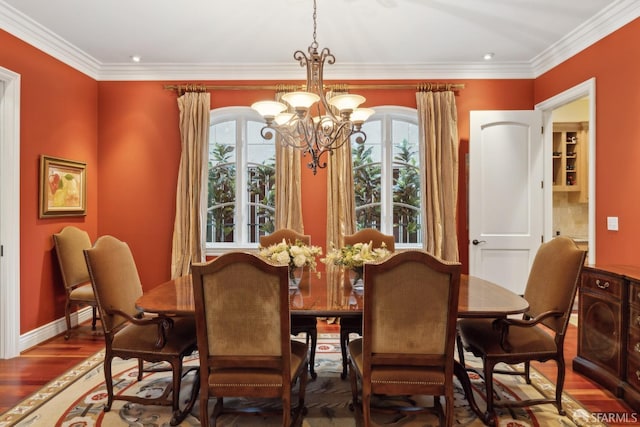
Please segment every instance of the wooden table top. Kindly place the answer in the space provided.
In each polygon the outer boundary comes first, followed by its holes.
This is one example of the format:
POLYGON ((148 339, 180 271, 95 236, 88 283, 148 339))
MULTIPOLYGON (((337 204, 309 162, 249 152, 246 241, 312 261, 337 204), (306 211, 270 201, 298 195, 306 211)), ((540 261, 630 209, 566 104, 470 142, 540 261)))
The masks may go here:
MULTIPOLYGON (((353 291, 347 274, 339 270, 333 274, 323 272, 319 279, 314 273, 305 272, 298 289, 290 289, 290 308, 292 315, 299 316, 328 317, 356 317, 361 315, 363 302, 362 291, 353 291)), ((494 283, 473 276, 461 275, 458 317, 497 317, 524 312, 528 307, 527 301, 514 293, 494 283)), ((163 283, 145 293, 136 302, 137 307, 146 312, 170 315, 193 315, 195 311, 191 276, 184 276, 163 283)))

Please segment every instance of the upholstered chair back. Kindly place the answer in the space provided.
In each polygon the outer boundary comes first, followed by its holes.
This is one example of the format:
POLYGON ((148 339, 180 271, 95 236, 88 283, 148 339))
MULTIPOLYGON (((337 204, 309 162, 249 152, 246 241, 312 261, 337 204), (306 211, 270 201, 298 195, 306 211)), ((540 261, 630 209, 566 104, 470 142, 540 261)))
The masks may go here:
POLYGON ((90 279, 83 251, 92 247, 92 243, 87 232, 74 226, 66 226, 60 232, 53 235, 55 247, 64 285, 68 289, 83 283, 88 283, 90 279))
POLYGON ((202 284, 205 320, 207 335, 208 351, 211 356, 244 356, 253 355, 282 356, 282 333, 289 337, 287 321, 284 330, 280 327, 281 311, 288 311, 288 301, 281 301, 280 278, 278 274, 258 268, 250 262, 245 261, 224 265, 214 273, 204 275, 202 284))
POLYGON ((353 234, 344 236, 344 245, 353 245, 357 243, 367 243, 372 242, 372 247, 377 248, 382 247, 383 243, 390 252, 394 252, 395 248, 395 241, 394 236, 381 233, 378 229, 369 228, 363 229, 353 234))
MULTIPOLYGON (((303 408, 308 366, 308 349, 305 343, 291 340, 290 333, 289 287, 288 266, 272 264, 253 253, 229 252, 207 263, 193 264, 192 269, 197 337, 200 365, 200 419, 203 426, 216 425, 217 416, 225 412, 224 401, 226 396, 265 398, 280 398, 282 403, 282 425, 288 426, 293 414, 294 422, 301 416, 303 408), (295 382, 299 383, 298 405, 292 410, 292 387, 295 382), (216 405, 213 411, 213 420, 209 420, 208 403, 210 397, 216 397, 216 405)), ((252 408, 254 415, 261 412, 260 407, 252 408)))
POLYGON ((365 348, 370 345, 372 354, 410 354, 431 355, 442 357, 446 354, 453 354, 457 308, 460 267, 458 263, 447 264, 422 251, 398 252, 380 264, 365 264, 365 288, 364 293, 365 315, 363 335, 370 338, 365 340, 365 348))
POLYGON ((284 228, 274 231, 271 235, 260 236, 260 245, 263 247, 267 247, 271 245, 280 243, 284 240, 288 243, 294 243, 298 240, 307 245, 310 245, 311 238, 310 235, 304 235, 290 229, 284 228))
POLYGON ((93 247, 84 251, 92 282, 101 313, 102 323, 107 335, 120 326, 127 320, 115 313, 119 311, 134 317, 141 312, 136 308, 135 302, 142 294, 142 286, 132 253, 127 243, 123 242, 112 236, 99 237, 93 247))
POLYGON ((531 317, 535 317, 547 311, 560 311, 565 313, 562 317, 549 317, 541 323, 563 336, 567 327, 577 287, 585 257, 585 251, 579 249, 573 240, 567 237, 560 236, 542 244, 536 254, 528 279, 524 296, 530 305, 527 315, 531 317))

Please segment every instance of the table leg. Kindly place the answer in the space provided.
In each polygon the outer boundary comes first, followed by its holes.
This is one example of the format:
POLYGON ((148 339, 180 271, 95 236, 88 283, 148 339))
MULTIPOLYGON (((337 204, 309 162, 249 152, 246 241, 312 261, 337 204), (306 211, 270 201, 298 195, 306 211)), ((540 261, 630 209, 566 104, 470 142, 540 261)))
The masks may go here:
POLYGON ((170 425, 173 426, 179 425, 190 413, 197 399, 200 386, 200 371, 198 367, 194 367, 189 369, 184 373, 183 377, 187 375, 190 371, 195 371, 193 384, 189 399, 187 402, 185 407, 181 410, 179 409, 174 412, 170 421, 170 425))
POLYGON ((456 361, 454 363, 454 374, 461 384, 465 394, 466 399, 470 407, 478 417, 485 425, 495 427, 496 423, 495 415, 483 412, 478 406, 473 395, 473 392, 467 370, 460 362, 456 361))

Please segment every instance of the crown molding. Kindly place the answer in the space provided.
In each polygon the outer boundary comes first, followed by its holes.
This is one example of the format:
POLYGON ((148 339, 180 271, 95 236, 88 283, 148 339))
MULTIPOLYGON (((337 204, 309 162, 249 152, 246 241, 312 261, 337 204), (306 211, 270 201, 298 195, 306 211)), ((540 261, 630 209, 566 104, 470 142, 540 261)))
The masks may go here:
POLYGON ((609 5, 590 20, 578 27, 566 36, 532 59, 531 64, 534 77, 538 77, 548 71, 622 27, 640 16, 640 3, 636 0, 618 0, 609 5))
POLYGON ((85 53, 72 44, 33 20, 6 3, 0 0, 0 28, 31 45, 92 78, 96 79, 101 65, 96 59, 85 53))
MULTIPOLYGON (((523 79, 534 78, 529 62, 517 63, 483 63, 441 63, 417 64, 334 64, 326 69, 325 80, 393 80, 456 79, 479 79, 500 78, 523 79)), ((289 64, 248 64, 232 65, 210 64, 149 64, 132 66, 128 64, 106 64, 101 69, 97 80, 128 81, 167 80, 171 81, 200 80, 300 80, 305 77, 300 69, 289 64)))
MULTIPOLYGON (((588 21, 530 61, 513 63, 502 62, 403 64, 334 64, 328 70, 327 80, 340 79, 362 80, 367 79, 519 79, 536 78, 616 30, 640 16, 640 3, 636 0, 617 0, 588 21)), ((167 63, 159 64, 102 63, 4 2, 0 0, 0 28, 96 80, 129 81, 220 80, 300 80, 300 70, 287 64, 182 64, 167 63)))

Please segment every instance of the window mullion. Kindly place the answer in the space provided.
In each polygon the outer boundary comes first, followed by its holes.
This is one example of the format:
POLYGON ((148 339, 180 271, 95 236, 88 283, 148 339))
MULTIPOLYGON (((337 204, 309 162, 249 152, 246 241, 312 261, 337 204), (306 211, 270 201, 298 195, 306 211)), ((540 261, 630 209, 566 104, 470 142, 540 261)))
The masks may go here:
POLYGON ((246 187, 247 188, 246 164, 247 150, 246 119, 244 117, 236 121, 236 134, 238 138, 236 142, 237 151, 236 166, 236 194, 235 217, 235 226, 236 238, 234 239, 236 243, 244 243, 248 242, 248 231, 246 225, 246 208, 248 204, 246 187))
POLYGON ((384 118, 383 124, 382 147, 382 155, 383 159, 382 163, 381 190, 381 232, 388 234, 393 234, 392 213, 393 193, 392 189, 393 179, 393 144, 391 128, 391 121, 388 116, 384 118))

